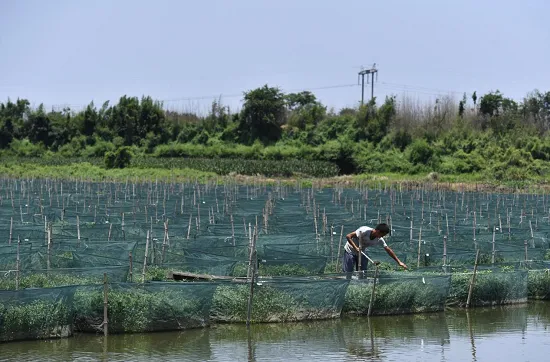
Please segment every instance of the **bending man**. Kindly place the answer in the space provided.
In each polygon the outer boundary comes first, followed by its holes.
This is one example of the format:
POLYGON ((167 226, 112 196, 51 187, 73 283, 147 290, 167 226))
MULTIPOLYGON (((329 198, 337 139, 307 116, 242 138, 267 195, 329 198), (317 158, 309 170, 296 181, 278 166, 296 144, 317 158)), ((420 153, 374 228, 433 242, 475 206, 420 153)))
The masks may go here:
POLYGON ((346 235, 347 242, 344 247, 345 251, 342 264, 343 272, 348 273, 353 272, 356 268, 359 260, 357 255, 361 255, 361 270, 367 270, 367 258, 361 252, 361 251, 365 252, 368 247, 379 245, 383 247, 390 257, 392 257, 397 263, 397 264, 407 270, 407 266, 402 262, 399 259, 390 247, 386 243, 383 237, 389 234, 390 230, 387 224, 381 223, 374 228, 374 229, 367 226, 362 226, 355 231, 346 235))

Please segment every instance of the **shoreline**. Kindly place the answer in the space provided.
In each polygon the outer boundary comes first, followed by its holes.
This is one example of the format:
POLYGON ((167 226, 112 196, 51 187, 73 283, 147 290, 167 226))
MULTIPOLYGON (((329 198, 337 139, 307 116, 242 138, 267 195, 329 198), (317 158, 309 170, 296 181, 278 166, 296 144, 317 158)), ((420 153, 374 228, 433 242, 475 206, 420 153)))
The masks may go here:
POLYGON ((92 182, 104 181, 111 182, 125 182, 129 181, 140 182, 158 181, 171 182, 193 181, 203 184, 211 182, 231 184, 250 185, 275 185, 279 184, 287 186, 296 185, 303 187, 329 188, 380 187, 396 186, 407 189, 427 188, 440 191, 479 192, 502 193, 517 193, 550 192, 550 184, 547 180, 499 182, 484 180, 477 175, 468 174, 462 175, 443 175, 435 173, 411 175, 407 174, 359 174, 328 177, 314 177, 297 175, 289 177, 272 177, 261 175, 245 175, 233 173, 225 175, 185 168, 174 168, 170 169, 129 167, 120 169, 107 169, 85 162, 76 163, 69 165, 40 165, 33 163, 9 163, 0 164, 0 173, 4 179, 24 178, 39 179, 74 180, 84 180, 92 182))

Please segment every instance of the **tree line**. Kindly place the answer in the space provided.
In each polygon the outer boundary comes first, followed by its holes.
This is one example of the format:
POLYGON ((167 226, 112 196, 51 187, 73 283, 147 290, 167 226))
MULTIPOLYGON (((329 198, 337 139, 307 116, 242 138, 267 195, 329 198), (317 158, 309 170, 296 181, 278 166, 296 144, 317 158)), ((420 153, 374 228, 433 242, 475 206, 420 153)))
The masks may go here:
POLYGON ((550 92, 532 91, 519 102, 506 97, 498 90, 479 96, 475 92, 458 100, 444 96, 429 105, 407 97, 387 96, 382 103, 375 99, 363 105, 336 111, 325 106, 311 92, 285 93, 278 88, 265 85, 243 93, 243 106, 241 112, 233 113, 219 101, 214 101, 207 115, 165 111, 162 103, 149 97, 121 97, 115 105, 106 102, 99 107, 92 103, 78 113, 68 108, 61 110, 48 110, 42 105, 32 109, 27 99, 8 100, 0 105, 0 151, 2 155, 58 157, 106 157, 109 167, 114 167, 118 158, 128 161, 132 157, 188 157, 321 160, 336 163, 343 174, 366 172, 389 172, 410 174, 433 171, 446 174, 484 173, 500 179, 534 177, 548 174, 550 157, 550 92))

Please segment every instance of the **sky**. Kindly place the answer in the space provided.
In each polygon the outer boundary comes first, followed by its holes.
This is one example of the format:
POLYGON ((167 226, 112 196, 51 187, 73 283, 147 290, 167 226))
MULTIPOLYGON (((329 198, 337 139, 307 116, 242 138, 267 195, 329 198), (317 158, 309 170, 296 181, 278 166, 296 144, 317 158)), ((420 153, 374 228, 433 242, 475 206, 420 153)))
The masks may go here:
MULTIPOLYGON (((42 103, 48 107, 69 106, 76 111, 90 103, 116 102, 121 96, 148 96, 163 101, 168 110, 205 112, 215 98, 236 111, 242 104, 243 93, 266 84, 288 92, 310 90, 327 106, 337 109, 356 106, 362 97, 357 74, 363 66, 369 69, 375 62, 378 73, 373 94, 380 100, 389 95, 405 96, 427 102, 443 96, 453 96, 459 101, 465 91, 469 98, 474 90, 479 95, 499 89, 505 96, 519 100, 532 90, 550 91, 550 27, 546 16, 550 13, 550 1, 542 0, 448 0, 386 0, 382 1, 350 0, 331 1, 325 0, 174 0, 143 1, 139 0, 0 0, 0 102, 26 97, 34 107, 42 103)), ((365 99, 370 98, 370 83, 365 90, 365 99)))

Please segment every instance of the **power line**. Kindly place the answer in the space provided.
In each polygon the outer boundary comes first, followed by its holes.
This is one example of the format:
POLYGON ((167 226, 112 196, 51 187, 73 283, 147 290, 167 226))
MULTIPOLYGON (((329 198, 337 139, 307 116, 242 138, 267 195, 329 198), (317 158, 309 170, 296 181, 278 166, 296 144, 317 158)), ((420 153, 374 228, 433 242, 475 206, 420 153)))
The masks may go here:
MULTIPOLYGON (((379 85, 382 89, 396 90, 421 94, 432 95, 439 96, 452 93, 462 95, 464 92, 449 90, 445 90, 423 86, 403 84, 384 82, 380 82, 379 85)), ((165 103, 188 101, 196 101, 223 98, 233 98, 242 97, 244 92, 212 95, 192 96, 160 100, 158 101, 165 103)), ((318 91, 334 89, 351 88, 360 87, 360 84, 352 83, 354 84, 338 84, 313 87, 282 89, 281 90, 285 92, 318 91)), ((66 107, 73 109, 80 108, 85 108, 88 104, 56 104, 50 106, 59 109, 66 107)), ((370 74, 371 81, 374 81, 374 76, 378 73, 378 69, 374 68, 373 64, 373 68, 361 71, 357 75, 362 76, 367 75, 368 78, 370 74)), ((371 97, 373 97, 374 86, 372 83, 371 88, 371 97)), ((369 80, 367 79, 367 85, 369 80)))
MULTIPOLYGON (((244 94, 240 93, 238 94, 222 94, 206 96, 198 96, 186 97, 164 100, 159 100, 162 102, 172 102, 192 100, 199 100, 219 98, 231 98, 240 97, 244 94)), ((315 87, 304 88, 284 89, 285 92, 312 91, 315 90, 321 90, 341 88, 357 87, 357 84, 341 84, 337 85, 331 85, 315 87)))

